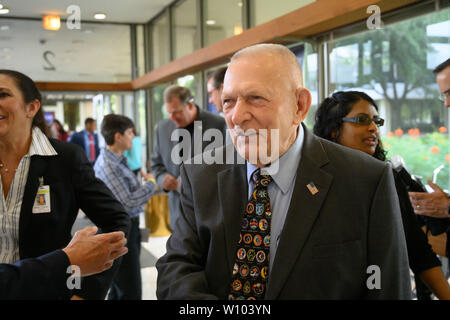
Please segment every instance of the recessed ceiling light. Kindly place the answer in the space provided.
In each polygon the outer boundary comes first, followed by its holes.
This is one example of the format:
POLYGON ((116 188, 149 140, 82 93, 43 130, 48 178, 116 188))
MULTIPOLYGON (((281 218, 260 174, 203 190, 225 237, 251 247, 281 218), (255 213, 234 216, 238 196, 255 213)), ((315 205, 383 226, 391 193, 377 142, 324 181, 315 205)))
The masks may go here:
POLYGON ((4 8, 3 7, 2 3, 1 5, 0 3, 0 9, 4 8))
POLYGON ((216 23, 216 21, 214 20, 206 20, 206 24, 209 25, 215 25, 216 23))
POLYGON ((8 25, 4 25, 0 26, 0 28, 1 31, 6 31, 10 29, 10 26, 8 25))
POLYGON ((43 17, 43 26, 45 30, 51 30, 56 31, 60 29, 61 25, 60 17, 56 15, 48 15, 43 17))
POLYGON ((106 19, 106 14, 99 12, 94 14, 94 18, 98 20, 102 20, 106 19))
POLYGON ((0 14, 8 14, 10 12, 9 8, 8 8, 4 6, 3 5, 0 9, 0 14))

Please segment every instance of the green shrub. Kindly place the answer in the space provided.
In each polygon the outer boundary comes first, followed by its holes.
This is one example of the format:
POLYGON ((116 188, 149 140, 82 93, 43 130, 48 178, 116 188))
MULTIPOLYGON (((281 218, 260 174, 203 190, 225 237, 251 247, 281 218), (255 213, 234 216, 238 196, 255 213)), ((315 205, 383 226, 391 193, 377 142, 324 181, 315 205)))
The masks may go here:
POLYGON ((402 156, 409 171, 413 174, 422 177, 422 181, 426 184, 428 179, 432 180, 433 174, 433 170, 441 165, 445 165, 438 175, 437 183, 442 189, 450 189, 449 162, 450 155, 449 136, 445 133, 434 132, 432 133, 424 134, 417 136, 413 136, 405 134, 400 137, 386 135, 381 138, 385 149, 388 151, 387 157, 389 158, 395 155, 402 156))

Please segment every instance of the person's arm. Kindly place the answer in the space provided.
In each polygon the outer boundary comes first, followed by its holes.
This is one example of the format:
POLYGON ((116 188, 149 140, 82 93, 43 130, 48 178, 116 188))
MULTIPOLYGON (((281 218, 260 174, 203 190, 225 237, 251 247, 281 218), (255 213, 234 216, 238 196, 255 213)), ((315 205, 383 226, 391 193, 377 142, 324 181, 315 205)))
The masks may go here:
POLYGON ((108 269, 112 266, 113 260, 128 252, 125 246, 126 240, 122 232, 118 232, 93 236, 98 229, 95 227, 88 227, 77 232, 67 247, 61 250, 57 250, 37 258, 31 259, 25 259, 12 264, 0 264, 0 299, 69 299, 71 295, 71 291, 67 284, 67 278, 71 275, 69 267, 71 265, 79 266, 80 276, 98 273, 108 269))
MULTIPOLYGON (((79 206, 89 219, 104 233, 116 231, 120 231, 124 232, 127 238, 130 226, 130 218, 121 204, 114 196, 105 184, 99 179, 95 177, 95 173, 84 152, 74 152, 73 156, 72 171, 72 183, 75 190, 75 195, 79 206)), ((81 289, 76 291, 75 295, 85 299, 104 299, 111 284, 113 277, 119 266, 121 259, 118 259, 113 265, 111 269, 96 275, 85 277, 82 280, 81 289)))
POLYGON ((148 181, 134 190, 132 191, 129 189, 128 184, 121 172, 121 168, 117 168, 117 167, 106 162, 103 169, 105 174, 104 175, 107 180, 105 182, 114 195, 117 200, 121 203, 127 212, 129 212, 142 205, 147 203, 151 196, 156 190, 156 184, 151 180, 148 181))
POLYGON ((450 300, 450 286, 442 271, 441 267, 438 266, 424 271, 419 274, 419 276, 421 279, 427 286, 436 296, 439 300, 450 300))
POLYGON ((156 266, 158 273, 156 294, 158 299, 219 299, 209 292, 208 285, 204 268, 204 262, 207 254, 205 246, 202 245, 198 236, 197 231, 192 192, 189 179, 182 164, 181 168, 182 188, 180 206, 180 215, 173 227, 173 232, 167 243, 167 253, 157 261, 156 266))
MULTIPOLYGON (((368 289, 367 299, 396 299, 411 299, 411 286, 406 244, 397 194, 390 165, 386 164, 386 166, 380 177, 378 185, 373 198, 370 210, 368 237, 368 255, 367 262, 368 266, 376 266, 380 272, 379 277, 381 288, 368 289)), ((372 275, 368 274, 368 278, 372 275)))
POLYGON ((435 192, 430 193, 420 192, 409 192, 411 203, 413 207, 416 214, 426 216, 437 218, 450 218, 449 210, 450 204, 450 199, 446 193, 440 188, 435 184, 428 180, 428 183, 435 192))
POLYGON ((154 142, 153 151, 151 155, 151 172, 155 177, 156 180, 161 189, 165 191, 170 191, 169 189, 165 189, 164 186, 166 184, 165 180, 170 179, 167 177, 171 176, 175 179, 167 170, 164 163, 161 153, 160 146, 160 139, 159 126, 155 131, 155 135, 154 142))
POLYGON ((66 272, 71 262, 62 250, 56 250, 47 254, 37 258, 21 260, 13 264, 0 264, 0 300, 11 299, 50 299, 54 300, 59 299, 69 299, 72 295, 66 283, 67 279, 70 275, 66 272))

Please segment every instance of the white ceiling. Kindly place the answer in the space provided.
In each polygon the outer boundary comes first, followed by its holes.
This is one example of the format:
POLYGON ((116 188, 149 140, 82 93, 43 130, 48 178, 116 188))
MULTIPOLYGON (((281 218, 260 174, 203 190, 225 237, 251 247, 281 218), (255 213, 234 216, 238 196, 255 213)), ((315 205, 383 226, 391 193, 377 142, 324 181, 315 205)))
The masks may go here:
MULTIPOLYGON (((131 23, 143 24, 147 22, 173 0, 128 0, 124 1, 110 0, 0 0, 0 3, 9 8, 10 12, 7 16, 0 15, 0 68, 5 68, 17 70, 27 74, 35 81, 105 82, 123 82, 131 80, 130 42, 130 27, 125 24, 108 24, 108 22, 131 23), (9 19, 13 17, 40 18, 45 14, 55 13, 60 15, 62 19, 67 18, 66 8, 71 5, 79 5, 81 12, 81 30, 69 30, 65 22, 61 22, 61 29, 57 31, 44 30, 40 20, 9 19), (93 14, 100 11, 108 15, 104 23, 90 23, 82 21, 93 21, 93 14), (47 51, 52 51, 47 56, 49 62, 54 66, 56 70, 45 70, 50 66, 46 61, 43 54, 47 51)), ((142 38, 138 38, 138 45, 143 46, 142 38)))
POLYGON ((97 12, 102 12, 107 15, 106 22, 139 23, 146 23, 166 6, 174 0, 0 0, 0 3, 9 8, 10 10, 9 16, 18 17, 23 17, 40 18, 44 15, 53 13, 60 14, 63 19, 69 15, 65 12, 70 5, 76 5, 80 7, 81 13, 81 19, 87 21, 94 20, 93 15, 97 12))

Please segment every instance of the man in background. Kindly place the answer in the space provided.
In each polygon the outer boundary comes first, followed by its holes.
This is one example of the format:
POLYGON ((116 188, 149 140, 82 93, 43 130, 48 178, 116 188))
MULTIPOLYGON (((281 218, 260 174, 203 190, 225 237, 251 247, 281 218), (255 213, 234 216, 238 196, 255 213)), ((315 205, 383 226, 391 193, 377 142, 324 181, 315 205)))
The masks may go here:
MULTIPOLYGON (((418 192, 411 192, 409 193, 412 205, 416 214, 433 218, 438 218, 443 220, 433 220, 433 223, 439 223, 441 231, 445 229, 445 223, 447 226, 447 243, 446 247, 447 257, 450 253, 450 198, 439 186, 428 180, 429 186, 434 190, 432 193, 418 192)), ((436 81, 438 85, 441 97, 439 98, 444 102, 444 106, 448 108, 450 107, 450 59, 448 59, 436 67, 433 72, 436 76, 436 81)))
POLYGON ((147 203, 156 189, 154 177, 150 174, 142 176, 147 182, 143 184, 128 167, 125 156, 123 155, 124 151, 132 148, 132 142, 135 135, 135 126, 131 119, 122 115, 110 114, 104 117, 101 126, 101 132, 107 145, 102 151, 94 167, 96 176, 103 181, 120 203, 121 203, 131 219, 131 226, 127 242, 128 253, 123 259, 118 271, 114 279, 108 298, 110 300, 141 300, 142 295, 140 257, 141 241, 141 235, 139 227, 139 217, 143 210, 143 205, 147 203))
POLYGON ((85 118, 85 129, 79 132, 75 133, 70 137, 69 142, 74 143, 81 146, 85 151, 88 158, 91 164, 94 164, 97 158, 100 153, 98 137, 95 132, 97 128, 97 121, 92 118, 85 118))
POLYGON ((191 141, 187 142, 189 148, 181 150, 179 157, 185 160, 189 159, 202 152, 210 142, 205 140, 200 142, 201 147, 198 151, 194 147, 194 131, 197 130, 201 138, 204 132, 210 129, 219 129, 223 137, 225 137, 226 124, 223 118, 214 114, 200 109, 194 102, 192 94, 188 88, 176 85, 167 88, 164 92, 164 99, 166 111, 169 115, 169 119, 162 120, 158 123, 155 135, 154 144, 154 149, 151 158, 151 171, 155 176, 157 182, 161 189, 169 193, 170 224, 172 229, 178 216, 179 207, 180 179, 180 163, 175 161, 172 157, 172 152, 175 146, 179 144, 185 133, 189 135, 191 141), (172 136, 178 136, 179 139, 172 140, 172 136))
POLYGON ((222 95, 224 77, 227 69, 227 67, 223 67, 214 71, 209 78, 207 84, 208 102, 216 107, 218 113, 223 117, 223 108, 221 98, 221 93, 222 95))

